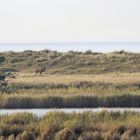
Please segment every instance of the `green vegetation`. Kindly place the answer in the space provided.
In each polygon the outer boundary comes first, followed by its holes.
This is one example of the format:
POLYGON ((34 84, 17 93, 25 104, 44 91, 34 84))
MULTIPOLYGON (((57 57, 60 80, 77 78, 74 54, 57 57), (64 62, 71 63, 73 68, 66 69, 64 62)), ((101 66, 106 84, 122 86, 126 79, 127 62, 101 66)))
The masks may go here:
POLYGON ((15 76, 11 73, 0 72, 0 90, 1 92, 5 92, 7 88, 8 83, 7 82, 7 78, 15 78, 15 76))
POLYGON ((1 70, 8 70, 24 72, 35 72, 35 69, 40 66, 47 66, 48 70, 47 73, 52 74, 98 74, 102 73, 119 72, 139 72, 140 70, 140 54, 131 53, 122 51, 103 54, 101 53, 96 53, 89 51, 84 52, 84 53, 80 52, 76 52, 70 51, 66 53, 57 52, 55 51, 46 50, 42 51, 37 51, 39 52, 31 51, 26 51, 18 53, 14 52, 10 52, 0 53, 0 62, 1 70))
POLYGON ((140 125, 139 127, 140 119, 140 114, 138 113, 131 113, 127 112, 121 113, 118 112, 114 113, 113 112, 109 113, 105 111, 98 113, 87 112, 78 114, 74 113, 68 114, 60 112, 53 112, 46 114, 43 118, 39 118, 35 116, 32 114, 24 113, 18 114, 14 114, 7 116, 0 116, 0 139, 3 140, 15 140, 13 139, 20 140, 139 140, 140 138, 140 125))

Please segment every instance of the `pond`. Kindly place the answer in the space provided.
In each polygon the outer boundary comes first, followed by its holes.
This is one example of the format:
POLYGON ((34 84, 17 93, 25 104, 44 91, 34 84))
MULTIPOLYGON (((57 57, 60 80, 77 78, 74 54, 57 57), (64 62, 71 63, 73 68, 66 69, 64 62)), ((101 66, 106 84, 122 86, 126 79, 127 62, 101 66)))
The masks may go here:
POLYGON ((76 113, 80 113, 89 111, 94 112, 100 112, 104 110, 111 112, 111 111, 116 112, 120 111, 121 112, 127 111, 136 112, 140 112, 140 108, 86 108, 82 109, 70 108, 72 109, 68 108, 70 109, 0 109, 0 115, 9 115, 15 113, 24 113, 22 112, 32 113, 37 116, 40 117, 46 114, 47 113, 55 111, 63 112, 67 113, 71 113, 75 112, 76 113))

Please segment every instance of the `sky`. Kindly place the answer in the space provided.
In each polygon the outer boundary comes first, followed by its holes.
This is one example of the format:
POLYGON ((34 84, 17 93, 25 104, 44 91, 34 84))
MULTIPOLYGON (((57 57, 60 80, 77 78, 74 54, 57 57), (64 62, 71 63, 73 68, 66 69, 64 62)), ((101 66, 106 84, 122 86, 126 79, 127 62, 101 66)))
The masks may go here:
MULTIPOLYGON (((73 43, 100 43, 107 42, 111 43, 115 42, 128 43, 133 43, 140 42, 140 20, 139 16, 140 10, 140 0, 0 0, 0 50, 14 49, 17 50, 18 45, 13 48, 8 48, 9 46, 3 46, 3 44, 34 44, 38 43, 49 44, 53 43, 57 44, 68 43, 66 44, 73 43)), ((38 49, 39 46, 30 46, 29 49, 38 49)), ((139 50, 138 45, 136 48, 131 46, 130 50, 139 50)), ((24 45, 19 50, 25 49, 30 45, 24 45)), ((79 45, 79 49, 83 50, 83 47, 79 45)), ((112 49, 112 47, 106 46, 107 49, 112 49)), ((52 49, 59 49, 58 46, 52 49)), ((69 49, 68 45, 65 49, 69 49)), ((124 48, 129 49, 125 46, 124 48)))

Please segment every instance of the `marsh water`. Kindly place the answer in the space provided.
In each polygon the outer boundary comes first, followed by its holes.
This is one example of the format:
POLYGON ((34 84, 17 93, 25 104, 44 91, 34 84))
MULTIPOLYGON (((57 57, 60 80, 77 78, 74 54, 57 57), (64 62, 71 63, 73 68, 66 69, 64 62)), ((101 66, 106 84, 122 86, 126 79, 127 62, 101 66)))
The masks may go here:
POLYGON ((32 113, 37 116, 40 117, 41 117, 46 114, 50 112, 56 111, 60 112, 71 113, 75 112, 76 113, 89 112, 87 111, 96 112, 100 112, 104 110, 111 112, 111 111, 114 112, 122 112, 126 111, 135 112, 140 112, 140 108, 91 108, 77 109, 73 108, 69 109, 64 108, 66 109, 0 109, 0 115, 9 115, 15 113, 24 113, 22 112, 32 113))

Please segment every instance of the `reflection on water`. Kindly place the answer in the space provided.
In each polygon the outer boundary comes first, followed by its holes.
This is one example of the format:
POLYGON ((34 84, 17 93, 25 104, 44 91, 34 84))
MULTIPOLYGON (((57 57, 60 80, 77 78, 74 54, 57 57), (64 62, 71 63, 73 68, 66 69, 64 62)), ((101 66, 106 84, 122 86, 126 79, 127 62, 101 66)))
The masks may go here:
POLYGON ((136 112, 140 112, 140 108, 95 108, 91 109, 85 108, 83 109, 1 109, 0 111, 0 115, 8 115, 14 113, 21 113, 25 112, 32 113, 37 116, 40 117, 46 114, 47 113, 54 111, 64 112, 67 113, 71 113, 75 112, 76 113, 80 113, 88 111, 95 112, 99 112, 105 110, 109 111, 109 112, 113 111, 114 112, 118 112, 118 111, 122 112, 127 111, 136 112))

